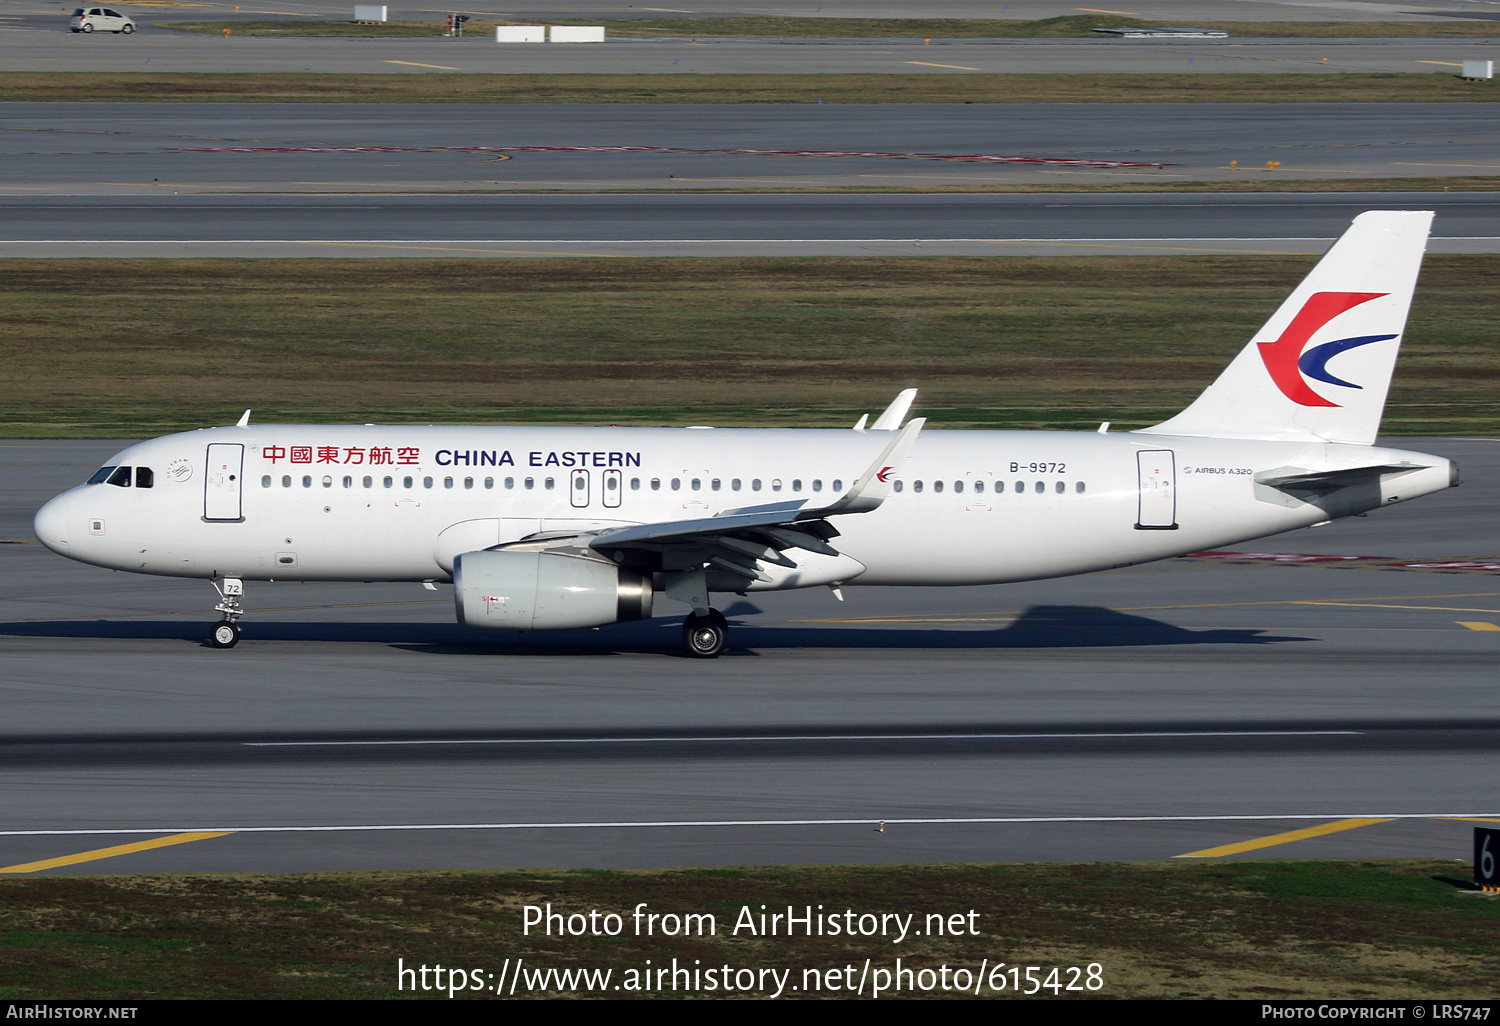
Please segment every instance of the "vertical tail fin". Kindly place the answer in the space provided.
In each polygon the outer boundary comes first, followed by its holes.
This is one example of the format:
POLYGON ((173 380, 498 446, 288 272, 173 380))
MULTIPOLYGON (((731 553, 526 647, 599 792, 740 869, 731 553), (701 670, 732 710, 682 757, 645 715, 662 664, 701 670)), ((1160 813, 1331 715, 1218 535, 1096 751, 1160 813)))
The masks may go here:
POLYGON ((1219 377, 1190 407, 1164 423, 1142 430, 1147 433, 1239 438, 1308 440, 1371 445, 1375 439, 1433 215, 1432 211, 1372 211, 1360 214, 1304 280, 1219 377))

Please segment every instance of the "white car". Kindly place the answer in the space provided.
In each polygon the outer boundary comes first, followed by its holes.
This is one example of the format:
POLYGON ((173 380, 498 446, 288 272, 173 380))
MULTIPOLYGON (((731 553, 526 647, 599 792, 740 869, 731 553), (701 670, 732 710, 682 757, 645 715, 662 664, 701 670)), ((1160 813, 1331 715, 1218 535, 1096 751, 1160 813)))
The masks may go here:
POLYGON ((80 8, 74 10, 70 22, 70 30, 75 33, 91 33, 97 30, 129 34, 135 31, 136 25, 132 19, 110 8, 80 8))

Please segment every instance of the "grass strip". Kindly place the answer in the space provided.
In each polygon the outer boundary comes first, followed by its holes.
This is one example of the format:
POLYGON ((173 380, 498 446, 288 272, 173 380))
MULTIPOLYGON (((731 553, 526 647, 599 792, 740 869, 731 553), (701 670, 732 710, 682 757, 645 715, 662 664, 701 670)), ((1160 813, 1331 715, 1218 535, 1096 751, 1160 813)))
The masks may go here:
MULTIPOLYGON (((524 193, 528 195, 627 194, 696 194, 887 193, 891 194, 936 193, 980 194, 985 193, 1058 194, 1123 193, 1406 193, 1500 191, 1500 176, 1470 176, 1361 179, 1355 176, 1318 179, 1281 179, 1251 167, 1242 169, 1244 176, 1226 180, 1181 181, 1173 179, 1108 182, 1084 182, 1062 177, 1053 182, 877 186, 849 185, 811 185, 648 188, 535 188, 520 182, 508 188, 421 188, 422 195, 492 195, 498 193, 524 193)), ((321 189, 314 190, 278 189, 276 194, 335 195, 358 195, 411 194, 411 187, 375 188, 357 190, 321 189)), ((227 188, 201 191, 214 194, 266 194, 263 188, 227 188)))
POLYGON ((771 75, 737 74, 565 74, 505 75, 450 72, 373 74, 261 73, 164 73, 142 72, 0 72, 0 101, 300 102, 519 103, 969 103, 1362 102, 1493 102, 1500 93, 1491 83, 1466 82, 1445 73, 1383 74, 986 74, 980 73, 771 75))
MULTIPOLYGON (((1468 891, 1468 866, 1452 861, 1380 861, 827 866, 623 871, 480 871, 274 875, 65 876, 0 879, 0 998, 16 1000, 96 998, 449 998, 444 989, 397 989, 397 959, 409 968, 442 964, 492 988, 507 959, 533 969, 611 969, 605 997, 631 997, 628 972, 663 967, 790 969, 788 996, 847 997, 868 958, 876 969, 934 970, 931 990, 914 981, 906 996, 946 996, 935 982, 941 965, 977 971, 981 965, 1039 966, 1040 997, 1489 999, 1500 954, 1500 903, 1468 891), (771 912, 875 913, 909 914, 921 934, 893 944, 891 937, 733 935, 744 908, 756 917, 771 912), (621 916, 620 936, 542 936, 522 933, 523 906, 549 904, 554 912, 621 916), (713 915, 713 934, 636 937, 631 914, 641 901, 647 913, 713 915), (927 916, 958 916, 963 928, 940 936, 927 916), (1087 966, 1100 965, 1101 989, 1083 989, 1087 966)), ((541 997, 572 993, 554 979, 514 996, 541 997)), ((738 996, 705 989, 675 996, 738 996)), ((1015 990, 1007 969, 1001 997, 1015 990)), ((486 996, 462 989, 457 999, 486 996)))
MULTIPOLYGON (((1081 14, 1036 20, 777 17, 694 17, 590 20, 544 18, 542 22, 559 25, 604 25, 607 36, 621 38, 946 38, 981 39, 1100 38, 1093 28, 1146 27, 1162 23, 1121 16, 1081 14)), ((1238 38, 1500 38, 1500 22, 1456 18, 1443 21, 1357 22, 1173 22, 1200 28, 1223 30, 1238 38)), ((442 35, 445 25, 443 19, 362 24, 346 21, 281 20, 159 22, 153 27, 217 35, 228 27, 235 35, 323 37, 402 37, 442 35)), ((475 18, 466 24, 464 38, 492 40, 495 26, 523 24, 515 20, 475 18)))
MULTIPOLYGON (((232 421, 248 406, 257 421, 330 422, 846 426, 905 387, 920 387, 919 410, 941 428, 1089 429, 1106 419, 1125 429, 1157 422, 1184 406, 1212 381, 1316 261, 1309 257, 1109 257, 408 260, 5 260, 0 266, 0 437, 140 437, 232 421)), ((1500 432, 1500 256, 1429 256, 1417 294, 1383 425, 1387 433, 1408 435, 1500 432)))

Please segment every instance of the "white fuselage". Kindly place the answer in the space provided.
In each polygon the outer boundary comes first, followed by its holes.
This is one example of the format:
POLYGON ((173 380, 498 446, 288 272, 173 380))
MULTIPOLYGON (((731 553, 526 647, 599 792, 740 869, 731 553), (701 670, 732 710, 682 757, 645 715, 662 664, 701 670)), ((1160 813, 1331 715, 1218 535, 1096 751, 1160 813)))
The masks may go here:
MULTIPOLYGON (((36 534, 53 551, 96 566, 156 575, 260 580, 447 581, 457 555, 539 534, 710 517, 725 510, 800 498, 822 507, 847 490, 890 440, 890 432, 835 430, 326 426, 254 426, 210 429, 167 436, 131 446, 110 460, 110 466, 149 469, 150 486, 88 483, 56 497, 36 515, 36 534)), ((1453 466, 1444 458, 1367 446, 1116 433, 927 430, 891 475, 900 486, 873 512, 835 516, 837 559, 793 552, 802 568, 751 588, 801 587, 821 584, 942 585, 988 584, 1084 573, 1184 554, 1321 522, 1440 490, 1457 481, 1453 466), (1310 474, 1375 464, 1411 467, 1307 502, 1257 484, 1254 477, 1289 468, 1310 474)))

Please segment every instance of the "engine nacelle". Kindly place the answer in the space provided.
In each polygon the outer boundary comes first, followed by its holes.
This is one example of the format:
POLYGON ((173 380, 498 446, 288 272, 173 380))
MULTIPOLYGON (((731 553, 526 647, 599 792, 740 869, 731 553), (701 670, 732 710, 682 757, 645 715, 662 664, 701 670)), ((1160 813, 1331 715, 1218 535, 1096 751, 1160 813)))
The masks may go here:
POLYGON ((652 579, 601 559, 536 551, 486 550, 465 553, 455 558, 453 574, 457 622, 468 627, 523 631, 586 628, 650 618, 652 610, 653 590, 652 579))

